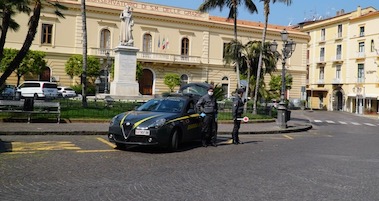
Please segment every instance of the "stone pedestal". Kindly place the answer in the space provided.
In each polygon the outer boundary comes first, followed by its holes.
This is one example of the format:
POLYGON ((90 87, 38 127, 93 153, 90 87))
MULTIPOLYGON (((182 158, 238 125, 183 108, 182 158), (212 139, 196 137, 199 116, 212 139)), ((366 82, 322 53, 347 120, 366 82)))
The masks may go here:
POLYGON ((111 82, 110 93, 111 96, 139 96, 139 85, 136 79, 136 72, 137 56, 138 48, 129 46, 119 46, 115 48, 114 80, 111 82))

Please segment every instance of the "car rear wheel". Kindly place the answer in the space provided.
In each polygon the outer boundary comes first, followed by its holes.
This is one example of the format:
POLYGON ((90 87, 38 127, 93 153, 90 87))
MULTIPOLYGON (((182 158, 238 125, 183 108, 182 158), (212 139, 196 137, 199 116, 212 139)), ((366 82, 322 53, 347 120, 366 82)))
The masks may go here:
POLYGON ((178 149, 179 145, 179 135, 178 130, 175 130, 172 135, 170 140, 170 144, 169 147, 170 151, 176 151, 178 149))

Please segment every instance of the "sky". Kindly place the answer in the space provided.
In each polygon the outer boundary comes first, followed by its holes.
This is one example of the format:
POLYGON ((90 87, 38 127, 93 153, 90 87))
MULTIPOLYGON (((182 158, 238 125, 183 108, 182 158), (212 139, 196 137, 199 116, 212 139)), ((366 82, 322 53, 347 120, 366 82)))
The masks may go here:
MULTIPOLYGON (((376 9, 379 9, 379 0, 292 0, 292 4, 289 6, 279 2, 270 5, 270 9, 269 24, 285 25, 293 25, 303 21, 306 19, 311 19, 315 18, 320 19, 335 16, 337 11, 344 9, 345 13, 351 12, 356 10, 359 5, 363 8, 372 6, 376 9)), ((143 2, 163 5, 197 10, 203 1, 204 0, 136 0, 139 2, 143 2)), ((264 22, 264 18, 263 3, 259 0, 253 0, 258 9, 258 13, 250 14, 245 8, 240 8, 238 16, 238 19, 253 21, 264 22)), ((224 8, 222 13, 218 8, 211 11, 209 15, 216 16, 227 17, 228 13, 228 9, 224 8)))

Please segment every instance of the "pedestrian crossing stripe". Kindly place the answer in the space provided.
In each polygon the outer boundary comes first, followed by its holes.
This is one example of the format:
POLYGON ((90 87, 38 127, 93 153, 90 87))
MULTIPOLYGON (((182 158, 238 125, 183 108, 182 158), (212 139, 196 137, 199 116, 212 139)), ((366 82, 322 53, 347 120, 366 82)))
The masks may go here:
POLYGON ((326 120, 327 123, 334 123, 332 124, 336 123, 334 121, 326 120))
POLYGON ((319 120, 314 120, 314 122, 321 123, 323 121, 319 120))
MULTIPOLYGON (((338 121, 339 124, 347 125, 348 124, 359 125, 363 125, 361 124, 368 126, 374 127, 378 125, 379 127, 379 124, 376 125, 371 123, 366 123, 350 122, 338 121)), ((332 124, 336 124, 336 122, 329 120, 325 120, 326 123, 332 124)), ((323 120, 313 120, 313 122, 318 123, 323 123, 323 120)))
POLYGON ((363 123, 366 125, 371 126, 376 126, 374 124, 368 123, 363 123))
POLYGON ((341 124, 347 125, 346 124, 348 123, 341 121, 338 122, 341 124))
POLYGON ((350 122, 354 125, 362 125, 360 123, 354 122, 350 122))

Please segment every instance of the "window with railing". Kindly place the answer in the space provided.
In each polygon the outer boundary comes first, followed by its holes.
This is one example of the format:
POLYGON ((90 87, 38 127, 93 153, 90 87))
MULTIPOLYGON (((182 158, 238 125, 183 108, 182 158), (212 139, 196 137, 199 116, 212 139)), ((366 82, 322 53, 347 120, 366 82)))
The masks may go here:
POLYGON ((324 56, 325 58, 325 48, 323 47, 321 48, 320 49, 320 61, 324 61, 325 60, 324 56))
POLYGON ((53 25, 51 24, 42 24, 41 37, 41 43, 44 44, 52 44, 53 30, 53 25))
POLYGON ((321 28, 321 41, 325 41, 325 39, 326 31, 324 27, 322 30, 321 28))
POLYGON ((100 33, 100 48, 101 50, 105 50, 110 49, 111 45, 110 44, 110 31, 107 29, 102 29, 100 33))
POLYGON ((365 28, 366 27, 362 26, 360 28, 359 36, 361 37, 365 36, 365 28))
POLYGON ((181 42, 181 55, 184 56, 188 56, 189 54, 189 39, 187 38, 183 38, 181 42))
POLYGON ((371 52, 377 51, 375 49, 375 47, 374 40, 372 38, 371 43, 371 52))
POLYGON ((151 34, 147 33, 146 32, 143 36, 143 46, 142 51, 145 52, 152 52, 152 38, 151 34))
POLYGON ((335 76, 336 80, 340 80, 341 78, 341 65, 336 65, 336 75, 335 76))
POLYGON ((364 64, 358 64, 358 70, 357 74, 358 72, 357 76, 358 80, 357 78, 357 82, 361 83, 364 82, 364 64))
POLYGON ((319 74, 319 80, 323 82, 324 78, 324 67, 320 67, 319 74))
POLYGON ((340 38, 342 37, 342 24, 339 24, 337 30, 337 37, 340 38))
POLYGON ((337 45, 336 52, 336 60, 340 60, 341 59, 342 49, 342 45, 337 45))

